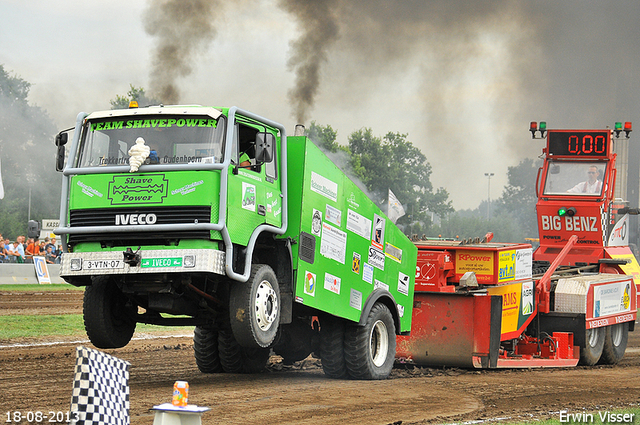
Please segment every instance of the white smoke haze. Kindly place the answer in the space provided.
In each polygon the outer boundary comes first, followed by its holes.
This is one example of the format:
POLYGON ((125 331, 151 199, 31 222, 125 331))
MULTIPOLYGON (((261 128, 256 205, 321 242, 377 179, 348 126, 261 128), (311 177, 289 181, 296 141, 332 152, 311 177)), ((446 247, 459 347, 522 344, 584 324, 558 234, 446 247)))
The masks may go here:
POLYGON ((455 208, 475 208, 487 195, 485 172, 496 173, 491 182, 492 199, 498 197, 507 181, 507 168, 540 154, 543 142, 530 140, 528 121, 546 120, 550 128, 603 128, 617 121, 640 121, 637 100, 640 96, 640 25, 640 2, 628 0, 613 2, 539 0, 535 2, 516 1, 406 0, 400 2, 340 0, 256 0, 234 3, 201 0, 181 2, 168 21, 148 9, 175 6, 179 2, 156 0, 140 5, 118 0, 92 7, 83 2, 66 0, 52 4, 39 0, 30 3, 9 0, 4 6, 3 46, 0 62, 33 85, 31 100, 48 111, 62 129, 73 125, 77 112, 109 108, 108 100, 126 92, 130 83, 147 88, 150 95, 167 88, 165 101, 222 106, 237 105, 284 124, 288 128, 313 120, 336 129, 344 146, 350 133, 364 126, 381 135, 389 131, 408 133, 408 140, 423 151, 433 168, 432 186, 448 189, 455 208), (167 44, 167 57, 158 57, 163 42, 167 44), (185 12, 198 9, 197 17, 185 12))

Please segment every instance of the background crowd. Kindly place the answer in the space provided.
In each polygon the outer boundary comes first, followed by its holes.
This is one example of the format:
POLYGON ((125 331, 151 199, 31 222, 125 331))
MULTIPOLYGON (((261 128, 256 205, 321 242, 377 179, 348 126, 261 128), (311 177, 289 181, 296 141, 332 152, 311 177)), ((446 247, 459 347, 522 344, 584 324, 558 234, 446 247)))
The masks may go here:
POLYGON ((25 236, 19 235, 15 241, 11 241, 7 238, 5 239, 0 233, 0 263, 33 263, 33 256, 43 256, 48 264, 60 264, 60 256, 62 249, 61 245, 56 245, 56 239, 47 237, 42 240, 30 238, 25 240, 25 236))

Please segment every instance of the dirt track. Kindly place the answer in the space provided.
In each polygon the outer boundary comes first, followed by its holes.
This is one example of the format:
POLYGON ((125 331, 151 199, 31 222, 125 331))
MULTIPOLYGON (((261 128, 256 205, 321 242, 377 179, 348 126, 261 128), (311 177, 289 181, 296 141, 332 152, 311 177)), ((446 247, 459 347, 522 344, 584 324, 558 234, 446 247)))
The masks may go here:
MULTIPOLYGON (((292 367, 282 365, 278 357, 272 357, 269 372, 257 375, 203 374, 198 371, 193 358, 192 342, 190 337, 167 337, 135 340, 123 349, 106 351, 130 362, 131 424, 153 424, 153 415, 148 408, 170 400, 174 380, 187 380, 190 385, 190 403, 212 408, 203 417, 204 424, 332 424, 449 423, 459 421, 510 417, 519 420, 544 417, 558 417, 558 410, 580 411, 584 408, 602 410, 640 403, 640 332, 630 333, 629 348, 621 364, 615 367, 574 368, 570 369, 473 371, 454 369, 394 369, 390 380, 370 382, 326 379, 317 360, 311 358, 292 367)), ((32 346, 8 346, 19 342, 28 343, 36 341, 6 341, 0 337, 0 386, 3 390, 1 409, 5 421, 7 411, 65 411, 69 408, 76 346, 91 344, 68 339, 66 343, 32 346)), ((0 314, 6 314, 7 308, 17 314, 46 314, 77 313, 81 311, 81 292, 43 292, 36 296, 0 291, 0 314)))

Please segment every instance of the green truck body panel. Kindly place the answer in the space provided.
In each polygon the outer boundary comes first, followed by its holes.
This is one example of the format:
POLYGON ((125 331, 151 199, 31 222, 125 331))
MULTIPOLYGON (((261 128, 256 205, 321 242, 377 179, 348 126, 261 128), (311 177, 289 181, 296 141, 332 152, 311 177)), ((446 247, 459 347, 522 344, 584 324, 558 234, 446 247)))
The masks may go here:
MULTIPOLYGON (((62 200, 69 219, 61 225, 73 229, 73 213, 83 213, 85 218, 94 211, 107 211, 113 226, 134 224, 144 233, 143 225, 154 219, 153 208, 164 208, 172 214, 179 214, 181 207, 210 207, 209 223, 218 223, 220 216, 220 195, 226 193, 226 228, 231 244, 243 247, 248 246, 258 227, 273 226, 274 237, 280 240, 291 239, 293 302, 355 322, 360 321, 370 306, 367 302, 380 296, 385 297, 391 306, 396 305, 400 324, 399 332, 409 332, 411 324, 417 248, 345 174, 305 136, 286 137, 286 156, 278 135, 274 142, 274 161, 249 168, 238 168, 232 163, 226 168, 191 170, 174 170, 155 167, 153 171, 115 172, 95 166, 96 173, 70 174, 68 182, 68 200, 62 200), (282 234, 284 209, 283 202, 287 202, 288 220, 286 233, 282 234), (288 182, 286 198, 281 186, 284 171, 288 182), (286 165, 280 162, 285 155, 286 165)), ((221 231, 211 229, 209 238, 181 238, 173 244, 149 244, 130 242, 134 250, 141 244, 142 261, 138 267, 121 266, 119 273, 174 272, 188 273, 179 250, 212 250, 217 252, 216 261, 224 257, 225 242, 221 231), (155 257, 145 257, 145 252, 156 251, 155 257), (158 256, 157 251, 166 251, 166 255, 158 256)), ((123 245, 112 246, 96 241, 88 231, 86 239, 76 236, 69 259, 83 253, 93 260, 115 260, 116 251, 123 251, 123 245), (99 254, 108 252, 113 255, 101 258, 99 254)), ((242 123, 250 129, 276 134, 275 127, 255 121, 242 123)), ((107 118, 101 118, 97 121, 107 130, 113 126, 107 118)), ((126 123, 128 118, 125 111, 119 111, 117 122, 126 123)), ((221 150, 220 154, 227 162, 232 154, 221 150)), ((222 116, 230 120, 229 109, 222 109, 222 116)), ((96 123, 90 130, 95 135, 101 130, 96 123)), ((224 267, 216 266, 215 272, 225 274, 224 267)), ((65 275, 73 277, 74 271, 66 268, 65 275)), ((116 165, 128 165, 120 157, 116 165)), ((185 153, 174 148, 173 155, 185 153)), ((183 146, 189 147, 190 140, 185 139, 183 146)), ((127 130, 123 124, 115 130, 127 130)), ((223 141, 223 150, 231 146, 223 141)), ((124 148, 129 149, 132 143, 125 143, 124 148)))
POLYGON ((288 156, 289 186, 288 191, 289 227, 286 235, 298 242, 293 246, 295 277, 295 301, 302 304, 354 321, 359 321, 366 302, 375 290, 388 291, 398 305, 401 327, 400 331, 410 331, 417 252, 417 248, 380 210, 359 188, 312 143, 306 137, 288 137, 288 156))

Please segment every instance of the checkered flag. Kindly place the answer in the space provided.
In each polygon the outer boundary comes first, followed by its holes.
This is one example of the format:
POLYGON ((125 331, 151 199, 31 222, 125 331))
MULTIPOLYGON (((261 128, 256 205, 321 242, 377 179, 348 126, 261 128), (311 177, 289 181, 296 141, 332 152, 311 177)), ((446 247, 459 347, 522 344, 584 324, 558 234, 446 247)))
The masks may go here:
POLYGON ((76 360, 75 375, 71 403, 71 412, 76 414, 73 424, 82 425, 106 424, 121 425, 129 425, 130 421, 129 414, 129 388, 128 383, 130 363, 93 349, 79 346, 76 350, 76 360))

